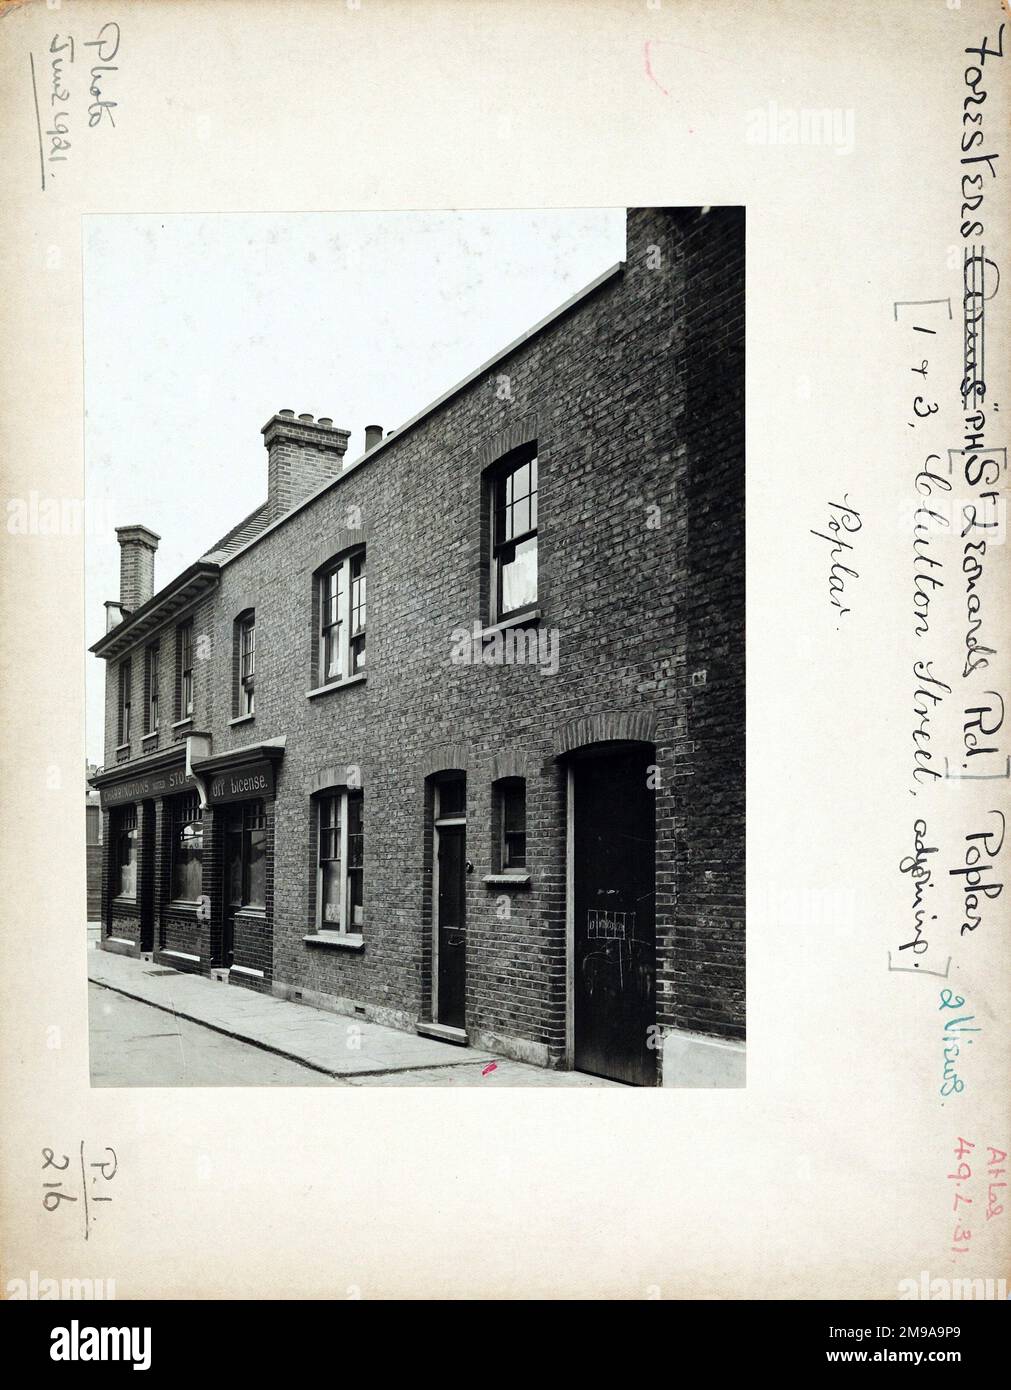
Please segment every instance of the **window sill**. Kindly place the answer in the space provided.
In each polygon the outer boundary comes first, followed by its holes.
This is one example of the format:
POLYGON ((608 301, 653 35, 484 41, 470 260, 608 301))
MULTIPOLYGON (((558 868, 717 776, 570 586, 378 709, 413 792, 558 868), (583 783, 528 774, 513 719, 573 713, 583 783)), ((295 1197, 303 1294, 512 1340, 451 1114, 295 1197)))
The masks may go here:
POLYGON ((155 729, 147 733, 142 736, 142 744, 146 744, 152 741, 157 741, 159 734, 159 730, 155 729))
POLYGON ((539 622, 542 615, 541 607, 535 607, 510 617, 484 628, 480 635, 482 639, 494 636, 496 634, 516 627, 530 625, 539 622))
POLYGON ((255 718, 255 712, 236 717, 229 720, 229 726, 232 727, 250 722, 252 722, 255 718))
POLYGON ((112 900, 113 907, 125 907, 137 909, 137 897, 116 896, 112 900))
POLYGON ((164 905, 164 911, 181 912, 195 916, 200 905, 198 901, 190 900, 171 900, 164 905))
POLYGON ((311 699, 358 684, 364 683, 367 678, 367 673, 361 672, 352 676, 313 689, 306 692, 306 698, 311 699))
POLYGON ((345 933, 321 931, 313 934, 306 934, 303 938, 304 942, 311 945, 320 945, 358 951, 364 949, 364 936, 359 933, 345 933))
POLYGON ((170 726, 174 730, 178 730, 193 724, 193 716, 191 715, 176 721, 170 726))
POLYGON ((229 968, 229 974, 254 978, 262 980, 265 979, 265 971, 250 967, 232 964, 229 968))
POLYGON ((510 872, 506 872, 489 874, 484 876, 482 881, 486 886, 495 887, 529 888, 531 881, 530 875, 527 871, 510 872))
POLYGON ((232 910, 233 919, 262 922, 266 920, 266 909, 262 907, 245 906, 232 910))

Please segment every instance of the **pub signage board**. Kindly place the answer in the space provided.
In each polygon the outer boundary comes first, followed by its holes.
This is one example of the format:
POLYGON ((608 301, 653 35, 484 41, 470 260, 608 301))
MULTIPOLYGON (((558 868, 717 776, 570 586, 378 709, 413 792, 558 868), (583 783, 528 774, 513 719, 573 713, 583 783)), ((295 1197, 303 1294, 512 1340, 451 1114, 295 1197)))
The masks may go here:
POLYGON ((166 796, 186 789, 195 788, 196 784, 193 778, 187 775, 183 767, 178 769, 135 777, 100 789, 101 805, 106 808, 147 798, 166 796))
POLYGON ((214 774, 208 780, 209 802, 217 804, 254 798, 274 798, 274 769, 272 763, 267 760, 235 770, 214 774))

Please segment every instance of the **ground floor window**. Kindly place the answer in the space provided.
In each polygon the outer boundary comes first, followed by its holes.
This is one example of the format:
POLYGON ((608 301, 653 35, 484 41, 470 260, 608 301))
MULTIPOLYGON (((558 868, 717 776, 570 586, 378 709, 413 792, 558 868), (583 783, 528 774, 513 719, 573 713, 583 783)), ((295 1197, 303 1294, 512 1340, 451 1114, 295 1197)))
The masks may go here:
POLYGON ((363 894, 363 795, 361 791, 344 789, 325 793, 318 798, 318 824, 317 929, 344 932, 361 932, 364 923, 363 894))
POLYGON ((501 871, 520 870, 526 868, 526 808, 525 779, 517 777, 499 779, 495 786, 500 833, 498 839, 498 867, 501 871))
POLYGON ((225 832, 226 881, 229 906, 236 907, 266 908, 266 869, 267 827, 265 805, 263 799, 231 804, 226 811, 225 832))
POLYGON ((193 792, 175 799, 172 805, 171 830, 171 898, 176 901, 195 902, 200 899, 202 887, 203 817, 197 792, 193 792))
POLYGON ((129 805, 116 812, 112 836, 113 891, 116 897, 135 900, 137 889, 137 856, 138 826, 136 805, 129 805))

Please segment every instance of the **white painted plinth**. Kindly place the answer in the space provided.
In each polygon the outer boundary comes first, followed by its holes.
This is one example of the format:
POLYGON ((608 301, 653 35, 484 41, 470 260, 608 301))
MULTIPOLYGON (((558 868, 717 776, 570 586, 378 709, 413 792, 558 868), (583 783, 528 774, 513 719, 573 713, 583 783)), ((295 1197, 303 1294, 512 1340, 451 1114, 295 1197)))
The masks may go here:
POLYGON ((743 1043, 717 1039, 704 1035, 686 1032, 670 1032, 665 1035, 663 1042, 662 1083, 664 1087, 701 1089, 716 1088, 744 1088, 746 1084, 746 1049, 743 1043))

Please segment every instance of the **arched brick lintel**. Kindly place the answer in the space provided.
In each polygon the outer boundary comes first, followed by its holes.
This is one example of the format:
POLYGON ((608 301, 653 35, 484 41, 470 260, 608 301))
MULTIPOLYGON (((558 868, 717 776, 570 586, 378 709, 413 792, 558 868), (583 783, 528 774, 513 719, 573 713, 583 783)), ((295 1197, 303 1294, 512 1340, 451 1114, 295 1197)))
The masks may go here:
POLYGON ((364 788, 364 773, 360 765, 350 763, 342 765, 328 765, 318 770, 309 780, 309 791, 311 795, 331 788, 353 786, 360 789, 364 788))
POLYGON ((529 760, 525 752, 513 749, 506 749, 496 754, 493 759, 491 780, 495 782, 504 778, 526 778, 530 777, 529 766, 529 760))
POLYGON ((584 746, 611 741, 628 741, 656 743, 656 715, 648 709, 619 712, 615 711, 583 716, 568 722, 561 727, 556 734, 554 751, 556 758, 584 746))
POLYGON ((234 601, 233 623, 237 623, 242 618, 255 613, 257 605, 255 595, 252 590, 245 590, 234 601))
POLYGON ((304 568, 314 574, 346 552, 368 542, 367 528, 363 527, 358 529, 344 527, 331 534, 328 540, 318 546, 304 568))
POLYGON ((478 451, 479 466, 482 470, 522 445, 533 443, 537 440, 537 415, 530 415, 513 423, 504 430, 485 441, 478 451))
POLYGON ((452 771, 469 771, 469 752, 465 743, 440 745, 432 749, 422 763, 421 772, 423 777, 428 777, 438 773, 452 771))

